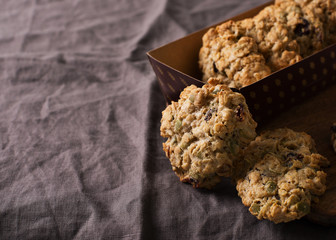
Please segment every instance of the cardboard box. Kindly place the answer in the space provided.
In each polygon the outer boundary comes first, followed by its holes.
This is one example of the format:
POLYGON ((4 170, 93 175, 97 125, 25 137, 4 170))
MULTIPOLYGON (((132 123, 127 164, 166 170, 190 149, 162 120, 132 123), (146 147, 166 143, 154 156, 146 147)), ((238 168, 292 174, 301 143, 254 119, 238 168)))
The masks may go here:
MULTIPOLYGON (((244 96, 254 119, 260 124, 266 121, 280 112, 314 95, 318 92, 336 82, 336 43, 310 56, 295 64, 273 73, 257 82, 239 90, 244 96)), ((153 50, 149 51, 147 55, 159 82, 161 90, 167 102, 177 101, 180 93, 186 86, 193 84, 197 86, 203 86, 202 75, 198 65, 198 56, 202 43, 202 37, 208 29, 229 20, 229 18, 214 25, 191 34, 185 37, 153 50)), ((258 12, 266 6, 274 3, 274 1, 267 3, 230 19, 235 21, 255 16, 258 12)))

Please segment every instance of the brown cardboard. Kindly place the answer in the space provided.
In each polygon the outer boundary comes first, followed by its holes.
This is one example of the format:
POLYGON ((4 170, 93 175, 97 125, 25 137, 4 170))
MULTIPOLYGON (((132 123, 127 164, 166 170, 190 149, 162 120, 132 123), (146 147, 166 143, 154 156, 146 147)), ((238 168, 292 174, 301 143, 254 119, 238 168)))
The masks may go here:
MULTIPOLYGON (((333 74, 336 70, 336 44, 326 48, 321 51, 306 58, 300 62, 278 71, 253 84, 239 90, 245 97, 251 113, 256 121, 261 124, 269 119, 276 114, 312 96, 321 90, 336 82, 336 76, 333 74)), ((163 94, 167 102, 173 101, 177 101, 180 93, 186 86, 193 84, 197 86, 202 86, 201 75, 198 64, 198 56, 202 41, 202 37, 209 28, 229 20, 227 19, 219 23, 191 34, 185 37, 153 50, 147 53, 149 60, 158 79, 163 94)), ((265 4, 229 19, 238 20, 255 16, 258 12, 266 6, 272 4, 274 0, 265 4)))

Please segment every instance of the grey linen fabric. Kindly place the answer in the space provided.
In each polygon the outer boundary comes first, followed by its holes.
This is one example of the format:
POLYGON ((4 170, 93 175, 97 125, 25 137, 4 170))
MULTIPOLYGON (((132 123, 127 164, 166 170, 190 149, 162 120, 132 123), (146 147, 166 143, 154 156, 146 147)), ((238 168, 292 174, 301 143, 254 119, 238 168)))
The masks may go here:
POLYGON ((162 139, 159 134, 161 112, 165 106, 156 78, 144 52, 179 38, 199 29, 244 11, 265 2, 264 0, 225 1, 215 0, 110 0, 0 0, 0 239, 327 239, 335 239, 336 230, 303 220, 277 225, 267 221, 258 221, 242 204, 234 186, 226 179, 212 191, 194 189, 189 185, 178 182, 162 149, 162 139))

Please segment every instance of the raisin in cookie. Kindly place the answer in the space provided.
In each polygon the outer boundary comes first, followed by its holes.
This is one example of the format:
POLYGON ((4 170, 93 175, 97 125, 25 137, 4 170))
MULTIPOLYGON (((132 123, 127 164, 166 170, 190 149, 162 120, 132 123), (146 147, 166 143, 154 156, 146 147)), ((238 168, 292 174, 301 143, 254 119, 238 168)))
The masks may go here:
POLYGON ((265 77, 271 73, 298 62, 326 46, 336 41, 336 3, 333 3, 329 0, 309 0, 305 1, 283 0, 278 0, 272 5, 267 6, 252 18, 249 18, 235 22, 231 20, 210 29, 206 32, 202 39, 202 46, 199 53, 199 65, 203 73, 203 80, 205 81, 210 77, 217 77, 230 87, 238 88, 238 89, 251 84, 265 77))
POLYGON ((314 12, 315 16, 319 17, 324 26, 325 32, 326 43, 325 46, 336 43, 336 1, 332 0, 308 0, 306 4, 305 3, 301 3, 304 8, 308 8, 310 11, 314 12))
POLYGON ((252 18, 252 24, 247 29, 246 34, 255 39, 258 45, 258 49, 263 55, 266 60, 266 64, 271 68, 272 72, 288 66, 301 60, 300 49, 299 45, 295 39, 294 40, 287 25, 287 21, 286 17, 288 13, 285 11, 289 10, 285 6, 275 5, 270 5, 259 12, 256 16, 252 18))
POLYGON ((275 4, 277 22, 285 25, 288 30, 288 37, 292 40, 297 42, 299 46, 299 50, 298 52, 303 58, 308 56, 324 47, 325 39, 324 27, 322 22, 316 14, 312 10, 301 5, 292 0, 280 2, 275 4))
POLYGON ((221 84, 219 79, 211 78, 201 89, 193 85, 186 87, 180 95, 178 102, 172 102, 162 113, 161 126, 160 130, 163 137, 167 138, 167 141, 163 143, 163 148, 167 156, 170 160, 173 170, 182 182, 189 182, 195 187, 199 187, 210 188, 220 182, 221 176, 229 177, 232 175, 234 162, 238 160, 241 149, 247 146, 256 136, 255 128, 257 124, 252 118, 247 106, 245 102, 245 98, 240 93, 234 92, 225 85, 221 84))
MULTIPOLYGON (((332 0, 276 0, 275 3, 278 4, 283 4, 283 2, 294 2, 299 5, 304 11, 312 13, 314 16, 314 18, 318 18, 318 21, 307 21, 308 25, 309 24, 315 25, 315 27, 321 23, 322 23, 323 27, 323 31, 322 32, 324 36, 321 36, 320 28, 313 37, 315 39, 323 37, 325 41, 322 45, 325 47, 336 42, 336 1, 332 0)), ((307 29, 304 25, 303 27, 307 29)), ((307 24, 303 24, 306 25, 307 27, 307 24)))
POLYGON ((331 128, 332 133, 331 134, 331 140, 332 146, 335 152, 336 152, 336 123, 334 123, 331 128))
POLYGON ((242 199, 243 204, 249 207, 249 211, 259 219, 267 219, 277 223, 290 221, 301 218, 310 212, 311 205, 318 202, 318 197, 324 193, 326 188, 326 173, 320 169, 328 165, 328 160, 316 152, 314 141, 308 134, 301 132, 295 132, 289 129, 285 128, 266 132, 255 139, 245 150, 245 161, 250 164, 244 177, 237 181, 237 187, 238 194, 242 199))
POLYGON ((205 81, 210 77, 216 77, 221 79, 223 83, 227 84, 229 87, 238 88, 249 85, 270 74, 270 68, 265 64, 265 60, 262 54, 258 52, 258 47, 254 39, 247 36, 243 36, 245 29, 241 28, 240 25, 232 21, 229 21, 225 23, 209 30, 203 37, 203 45, 199 53, 199 64, 204 74, 202 79, 205 81))

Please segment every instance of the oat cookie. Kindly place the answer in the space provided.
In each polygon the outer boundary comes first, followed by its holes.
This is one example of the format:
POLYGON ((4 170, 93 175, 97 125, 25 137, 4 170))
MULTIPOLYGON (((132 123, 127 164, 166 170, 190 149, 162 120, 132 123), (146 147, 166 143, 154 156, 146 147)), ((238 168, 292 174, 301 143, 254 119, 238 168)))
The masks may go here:
POLYGON ((288 37, 293 40, 297 42, 299 46, 299 50, 298 52, 302 57, 306 57, 319 50, 323 48, 326 41, 325 36, 323 23, 315 13, 312 9, 308 8, 303 4, 299 4, 292 0, 287 0, 280 3, 276 3, 275 5, 277 21, 285 25, 288 30, 288 37))
POLYGON ((199 65, 203 73, 203 80, 205 81, 210 77, 217 77, 230 87, 239 88, 249 85, 263 78, 273 72, 293 64, 331 44, 336 42, 336 1, 324 0, 277 0, 274 5, 270 5, 261 10, 256 16, 235 22, 231 20, 210 29, 202 38, 202 46, 199 53, 199 65))
POLYGON ((219 182, 221 176, 230 177, 233 173, 233 168, 234 162, 240 159, 241 150, 249 144, 256 136, 255 128, 257 124, 252 118, 247 106, 245 102, 245 98, 240 93, 234 92, 225 85, 221 84, 219 79, 211 78, 201 89, 193 85, 186 87, 180 95, 178 102, 172 102, 162 113, 161 126, 160 130, 163 137, 168 139, 163 144, 163 148, 172 165, 173 170, 182 182, 189 182, 195 187, 211 188, 219 182))
POLYGON ((202 38, 203 44, 199 54, 199 64, 204 74, 203 80, 213 76, 220 77, 231 87, 241 88, 259 80, 272 72, 299 61, 303 58, 299 54, 299 44, 288 37, 288 28, 283 24, 277 21, 275 14, 275 8, 273 4, 263 10, 255 17, 236 22, 229 21, 209 30, 202 38))
POLYGON ((331 129, 332 133, 331 134, 331 140, 332 146, 335 152, 336 152, 336 122, 332 125, 331 129))
POLYGON ((270 70, 268 66, 266 66, 264 56, 258 52, 258 47, 253 38, 247 36, 243 36, 245 30, 233 21, 229 21, 225 23, 209 30, 203 37, 203 46, 200 51, 199 56, 200 59, 199 64, 204 74, 202 79, 206 81, 210 77, 215 77, 219 78, 230 87, 236 88, 240 88, 251 84, 270 74, 270 70))
POLYGON ((271 68, 272 72, 288 66, 301 60, 303 58, 300 54, 300 47, 297 41, 293 38, 290 30, 287 24, 287 16, 291 13, 286 11, 294 11, 289 8, 282 6, 270 5, 262 10, 252 19, 253 23, 252 28, 248 30, 247 34, 256 40, 258 44, 258 50, 262 53, 266 60, 266 64, 271 68))
POLYGON ((332 0, 308 0, 307 3, 301 3, 302 7, 308 9, 314 13, 320 20, 323 24, 325 31, 324 30, 325 34, 326 41, 325 46, 327 46, 336 42, 336 1, 332 0))
POLYGON ((328 165, 328 160, 316 152, 314 141, 308 134, 301 132, 295 132, 292 130, 285 128, 266 132, 256 138, 245 150, 245 161, 251 164, 248 167, 246 175, 237 181, 237 187, 238 194, 242 199, 243 204, 249 207, 249 211, 259 219, 267 219, 277 223, 290 221, 301 218, 310 212, 311 205, 318 202, 318 197, 324 193, 326 188, 326 173, 320 169, 328 165))
MULTIPOLYGON (((318 21, 323 24, 323 30, 324 38, 325 42, 323 43, 323 47, 325 47, 336 42, 336 1, 332 0, 276 0, 275 3, 277 4, 281 4, 284 2, 294 2, 299 5, 303 10, 311 13, 320 20, 318 21)), ((312 23, 316 24, 317 22, 312 23)))

